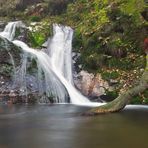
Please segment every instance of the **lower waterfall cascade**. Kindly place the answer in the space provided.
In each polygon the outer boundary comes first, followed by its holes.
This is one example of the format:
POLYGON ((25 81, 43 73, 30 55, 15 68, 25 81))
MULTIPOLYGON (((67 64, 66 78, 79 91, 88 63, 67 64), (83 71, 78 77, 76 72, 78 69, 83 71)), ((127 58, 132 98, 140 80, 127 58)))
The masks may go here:
MULTIPOLYGON (((19 81, 24 81, 24 78, 26 74, 26 70, 27 56, 31 56, 30 55, 36 59, 38 70, 38 74, 40 75, 44 73, 46 89, 46 95, 48 96, 53 95, 54 97, 54 103, 66 103, 65 99, 69 96, 70 100, 70 103, 78 105, 82 105, 97 106, 103 105, 105 103, 97 103, 95 102, 93 103, 79 92, 74 86, 72 72, 72 44, 73 30, 69 27, 56 24, 53 24, 53 36, 48 42, 48 46, 46 51, 38 50, 31 48, 25 43, 19 40, 14 40, 15 32, 16 28, 24 26, 22 22, 21 21, 17 21, 15 22, 11 22, 7 24, 3 32, 0 32, 0 36, 10 41, 17 46, 22 48, 24 55, 26 55, 22 63, 21 70, 22 72, 21 77, 19 81)), ((41 96, 44 92, 41 85, 40 87, 39 92, 41 96)), ((25 88, 25 93, 27 93, 27 86, 25 86, 25 82, 22 82, 22 84, 25 88)))

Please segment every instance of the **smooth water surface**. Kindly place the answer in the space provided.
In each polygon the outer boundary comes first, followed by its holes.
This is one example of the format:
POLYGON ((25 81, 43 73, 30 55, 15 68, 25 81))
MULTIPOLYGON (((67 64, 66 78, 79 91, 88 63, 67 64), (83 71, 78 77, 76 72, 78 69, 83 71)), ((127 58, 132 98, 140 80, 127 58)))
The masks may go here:
POLYGON ((32 106, 28 105, 24 106, 18 105, 14 106, 2 105, 0 107, 0 148, 141 148, 148 148, 148 117, 147 119, 148 112, 147 108, 132 107, 128 108, 123 111, 119 113, 109 114, 92 117, 86 117, 80 116, 80 113, 88 110, 88 107, 77 106, 67 105, 36 105, 32 106))

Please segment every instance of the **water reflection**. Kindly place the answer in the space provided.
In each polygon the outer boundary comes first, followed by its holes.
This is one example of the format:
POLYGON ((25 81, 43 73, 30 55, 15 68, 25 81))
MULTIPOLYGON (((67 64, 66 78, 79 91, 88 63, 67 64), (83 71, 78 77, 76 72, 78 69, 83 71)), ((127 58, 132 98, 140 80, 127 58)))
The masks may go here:
POLYGON ((5 105, 0 107, 1 112, 0 113, 0 148, 19 148, 17 147, 26 148, 88 148, 109 148, 107 147, 113 148, 118 147, 122 148, 129 147, 140 148, 138 147, 147 148, 148 146, 147 142, 148 124, 148 118, 147 120, 148 109, 139 109, 141 110, 135 108, 131 109, 126 109, 120 113, 111 114, 105 115, 100 115, 96 117, 84 117, 78 116, 80 112, 87 110, 88 108, 84 107, 80 107, 68 105, 39 106, 13 106, 9 107, 5 105))

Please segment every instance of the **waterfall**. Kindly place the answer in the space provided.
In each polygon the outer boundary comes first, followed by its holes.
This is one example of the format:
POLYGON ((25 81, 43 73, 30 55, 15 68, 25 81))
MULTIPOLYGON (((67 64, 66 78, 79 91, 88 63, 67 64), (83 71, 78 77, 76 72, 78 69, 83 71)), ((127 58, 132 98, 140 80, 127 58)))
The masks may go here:
MULTIPOLYGON (((4 31, 5 32, 0 33, 0 35, 10 40, 16 45, 22 48, 24 52, 28 53, 35 57, 37 59, 38 71, 38 76, 40 77, 43 70, 46 86, 46 92, 47 96, 53 95, 55 100, 54 102, 58 102, 63 103, 65 102, 65 98, 67 98, 67 91, 70 98, 70 102, 73 104, 81 105, 85 105, 98 106, 103 104, 101 103, 92 103, 85 97, 75 88, 73 84, 72 69, 72 56, 71 58, 72 42, 73 31, 70 27, 53 24, 53 36, 48 43, 48 48, 46 52, 46 53, 42 51, 36 50, 29 47, 23 42, 18 40, 13 40, 15 30, 18 26, 19 28, 20 22, 10 22, 6 27, 4 31)), ((43 92, 41 84, 40 86, 39 84, 41 93, 43 92)), ((24 78, 24 73, 23 76, 24 78)))
POLYGON ((23 97, 24 95, 26 99, 26 103, 27 101, 27 94, 28 96, 27 89, 26 79, 27 65, 26 67, 27 63, 27 60, 28 56, 25 52, 25 54, 23 54, 21 67, 19 69, 17 73, 19 73, 17 75, 18 79, 17 77, 15 84, 16 83, 17 86, 19 83, 19 86, 20 88, 19 87, 20 93, 23 97))
POLYGON ((48 53, 51 58, 51 62, 54 68, 56 68, 65 78, 69 83, 73 84, 72 71, 72 54, 71 56, 72 50, 72 43, 73 31, 70 27, 66 27, 55 24, 53 24, 53 32, 54 36, 53 37, 49 43, 48 48, 48 53))
POLYGON ((13 81, 15 85, 16 79, 16 68, 14 60, 12 55, 8 50, 8 53, 10 57, 12 65, 13 65, 14 76, 13 80, 14 79, 13 81))
POLYGON ((14 22, 9 22, 8 25, 7 24, 3 32, 0 33, 0 37, 1 36, 11 41, 14 39, 16 31, 17 28, 24 27, 24 25, 21 21, 18 21, 14 22))

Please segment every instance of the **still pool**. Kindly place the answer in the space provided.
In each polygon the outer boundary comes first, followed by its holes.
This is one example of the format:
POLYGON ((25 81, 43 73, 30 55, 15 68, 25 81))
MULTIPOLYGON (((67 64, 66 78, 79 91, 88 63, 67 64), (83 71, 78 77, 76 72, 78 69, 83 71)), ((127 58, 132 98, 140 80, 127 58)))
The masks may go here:
POLYGON ((121 112, 117 113, 102 115, 91 117, 86 117, 80 116, 80 113, 90 109, 87 107, 68 105, 22 105, 24 106, 18 105, 11 106, 5 105, 0 105, 0 148, 148 148, 148 107, 144 106, 129 106, 121 112))

